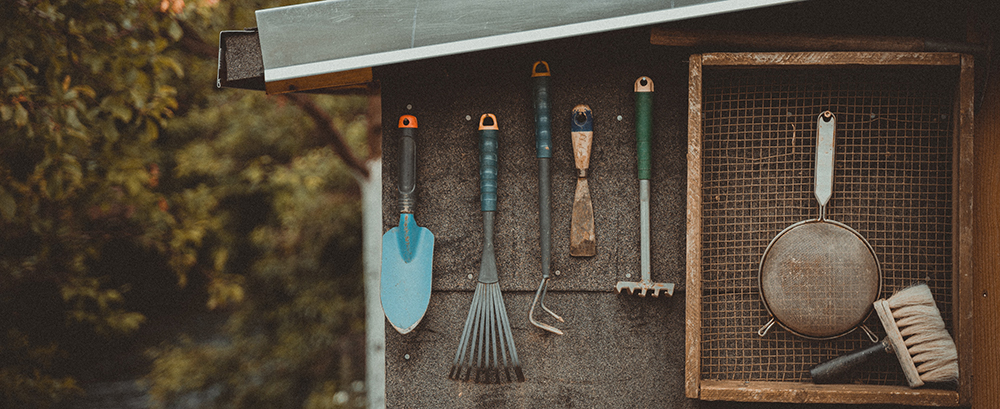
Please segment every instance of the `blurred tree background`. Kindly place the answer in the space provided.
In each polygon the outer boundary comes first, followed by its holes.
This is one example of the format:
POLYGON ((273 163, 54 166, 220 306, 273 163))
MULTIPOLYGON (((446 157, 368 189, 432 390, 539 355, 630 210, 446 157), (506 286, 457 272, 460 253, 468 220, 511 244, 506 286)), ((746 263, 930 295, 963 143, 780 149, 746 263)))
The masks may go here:
POLYGON ((144 378, 137 388, 153 399, 139 404, 162 407, 279 408, 359 407, 363 405, 364 325, 360 227, 359 158, 377 157, 377 100, 366 96, 265 96, 263 92, 215 89, 218 31, 255 26, 254 10, 302 1, 259 0, 0 0, 0 281, 0 408, 70 407, 87 400, 88 385, 110 379, 125 382, 144 378))

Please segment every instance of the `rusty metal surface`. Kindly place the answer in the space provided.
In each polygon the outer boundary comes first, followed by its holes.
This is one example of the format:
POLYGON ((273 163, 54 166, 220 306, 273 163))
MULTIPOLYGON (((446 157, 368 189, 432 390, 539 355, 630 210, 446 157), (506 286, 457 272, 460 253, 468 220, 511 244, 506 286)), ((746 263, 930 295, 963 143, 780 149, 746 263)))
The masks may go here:
POLYGON ((594 212, 590 194, 588 182, 586 178, 578 178, 574 197, 571 221, 570 246, 570 255, 576 257, 587 257, 596 255, 596 239, 594 229, 594 212))
POLYGON ((770 246, 761 264, 760 283, 765 305, 784 327, 796 333, 815 338, 835 337, 851 331, 868 316, 879 293, 880 279, 878 264, 871 249, 859 235, 849 229, 834 223, 815 220, 794 225, 777 236, 770 246))

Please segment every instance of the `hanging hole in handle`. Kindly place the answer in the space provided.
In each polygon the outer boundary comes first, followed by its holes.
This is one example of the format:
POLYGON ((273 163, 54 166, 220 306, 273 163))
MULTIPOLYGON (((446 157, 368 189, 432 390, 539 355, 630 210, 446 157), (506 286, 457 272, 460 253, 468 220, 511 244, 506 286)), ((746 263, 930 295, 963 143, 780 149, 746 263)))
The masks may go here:
POLYGON ((499 130, 496 118, 492 113, 488 113, 482 115, 480 119, 479 128, 481 130, 499 130))
POLYGON ((550 76, 550 73, 548 65, 546 61, 537 61, 533 67, 532 73, 532 77, 550 76))
POLYGON ((579 125, 584 125, 587 121, 587 115, 583 112, 578 112, 574 117, 575 122, 579 125))
POLYGON ((830 122, 834 117, 833 113, 828 110, 821 113, 821 118, 826 122, 830 122))
POLYGON ((764 337, 774 325, 776 323, 776 319, 772 316, 768 322, 757 331, 757 333, 760 337, 764 337))
POLYGON ((646 78, 641 78, 639 81, 641 86, 647 86, 648 84, 648 79, 646 78))
POLYGON ((863 324, 859 326, 865 333, 868 337, 873 343, 878 343, 879 339, 877 337, 866 325, 863 324))

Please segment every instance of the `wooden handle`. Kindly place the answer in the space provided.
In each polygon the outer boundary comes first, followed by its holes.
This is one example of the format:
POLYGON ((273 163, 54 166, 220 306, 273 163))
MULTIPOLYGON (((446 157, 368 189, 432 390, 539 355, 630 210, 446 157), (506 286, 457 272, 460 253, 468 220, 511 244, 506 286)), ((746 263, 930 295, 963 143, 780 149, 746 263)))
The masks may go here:
POLYGON ((593 118, 591 109, 586 105, 578 105, 572 109, 571 128, 571 135, 574 152, 575 166, 578 171, 578 177, 586 177, 586 173, 589 168, 593 131, 593 118))

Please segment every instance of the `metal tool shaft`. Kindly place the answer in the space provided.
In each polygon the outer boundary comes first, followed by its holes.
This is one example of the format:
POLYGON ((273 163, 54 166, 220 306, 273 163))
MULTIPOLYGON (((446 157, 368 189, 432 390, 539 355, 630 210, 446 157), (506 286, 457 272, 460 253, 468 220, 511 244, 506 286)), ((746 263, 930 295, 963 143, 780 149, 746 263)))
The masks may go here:
POLYGON ((641 278, 642 282, 651 282, 650 226, 649 207, 649 180, 639 180, 640 211, 640 242, 641 278))

